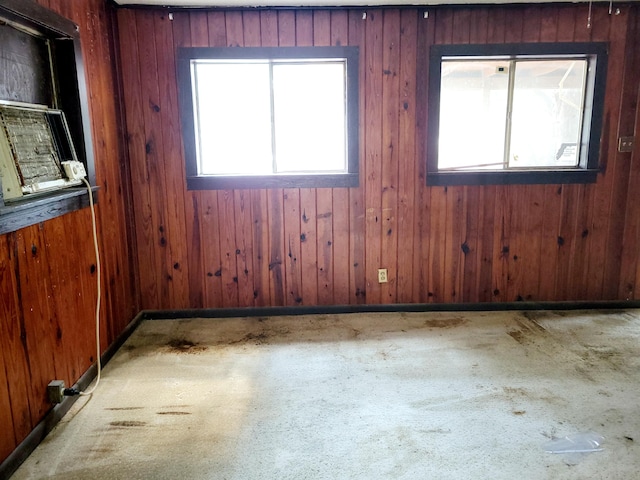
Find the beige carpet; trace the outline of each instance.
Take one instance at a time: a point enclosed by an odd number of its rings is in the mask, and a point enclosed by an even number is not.
[[[640,407],[640,311],[608,311],[600,312],[513,312],[364,314],[236,319],[209,319],[145,321],[106,367],[99,389],[90,400],[82,398],[15,475],[14,479],[66,478],[71,479],[633,479],[640,473]],[[542,447],[549,440],[591,431],[604,437],[601,452],[578,454],[551,454]]]

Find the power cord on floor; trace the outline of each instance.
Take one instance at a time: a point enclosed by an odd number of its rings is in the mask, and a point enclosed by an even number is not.
[[[95,385],[88,391],[79,391],[77,394],[84,396],[92,395],[98,386],[101,376],[101,363],[100,340],[100,316],[101,294],[101,268],[98,243],[95,210],[92,189],[90,184],[85,178],[81,178],[88,190],[91,214],[94,245],[96,261],[97,285],[97,295],[95,317],[96,354],[97,375]],[[76,392],[71,393],[76,394]]]

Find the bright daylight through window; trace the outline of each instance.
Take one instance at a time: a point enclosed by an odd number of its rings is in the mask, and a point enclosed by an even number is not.
[[[430,105],[437,102],[437,108],[430,108],[429,184],[481,183],[558,183],[593,180],[596,175],[602,104],[606,50],[602,44],[536,44],[532,46],[519,45],[489,46],[437,46],[432,53],[432,66],[436,65],[437,77],[431,76]],[[588,174],[589,178],[573,174]]]
[[[190,48],[180,50],[181,91],[189,188],[252,188],[302,186],[357,186],[357,49],[346,47],[319,47],[315,48]],[[187,73],[189,85],[185,85]]]

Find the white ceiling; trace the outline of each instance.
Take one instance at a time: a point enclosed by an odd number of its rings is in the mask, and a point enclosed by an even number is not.
[[[300,7],[353,7],[376,6],[422,6],[437,5],[486,4],[533,3],[556,3],[560,2],[571,3],[580,3],[575,0],[114,0],[121,5],[149,5],[179,7]],[[640,0],[628,0],[624,3],[633,2],[639,2]],[[593,0],[607,3],[610,0]],[[578,0],[585,4],[589,0]]]

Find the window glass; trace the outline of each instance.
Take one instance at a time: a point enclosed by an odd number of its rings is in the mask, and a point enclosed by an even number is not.
[[[440,128],[438,162],[439,169],[463,169],[470,168],[491,169],[502,168],[503,163],[509,78],[508,73],[508,62],[500,61],[447,61],[442,63],[442,78],[440,104]]]
[[[220,63],[209,61],[195,61],[193,65],[196,133],[198,152],[199,174],[225,175],[244,174],[251,175],[270,174],[272,169],[271,109],[270,102],[269,63]]]
[[[516,63],[515,69],[511,134],[508,161],[509,167],[517,168],[532,167],[577,167],[582,124],[583,105],[585,94],[586,60],[554,60],[552,61],[524,61]]]
[[[273,69],[274,95],[275,154],[277,173],[287,172],[345,172],[347,167],[346,155],[345,78],[344,63],[326,63],[275,64]]]
[[[580,142],[585,84],[586,60],[568,60],[494,61],[442,61],[438,169],[463,169],[496,170],[520,168],[576,167],[578,163],[578,146]]]

